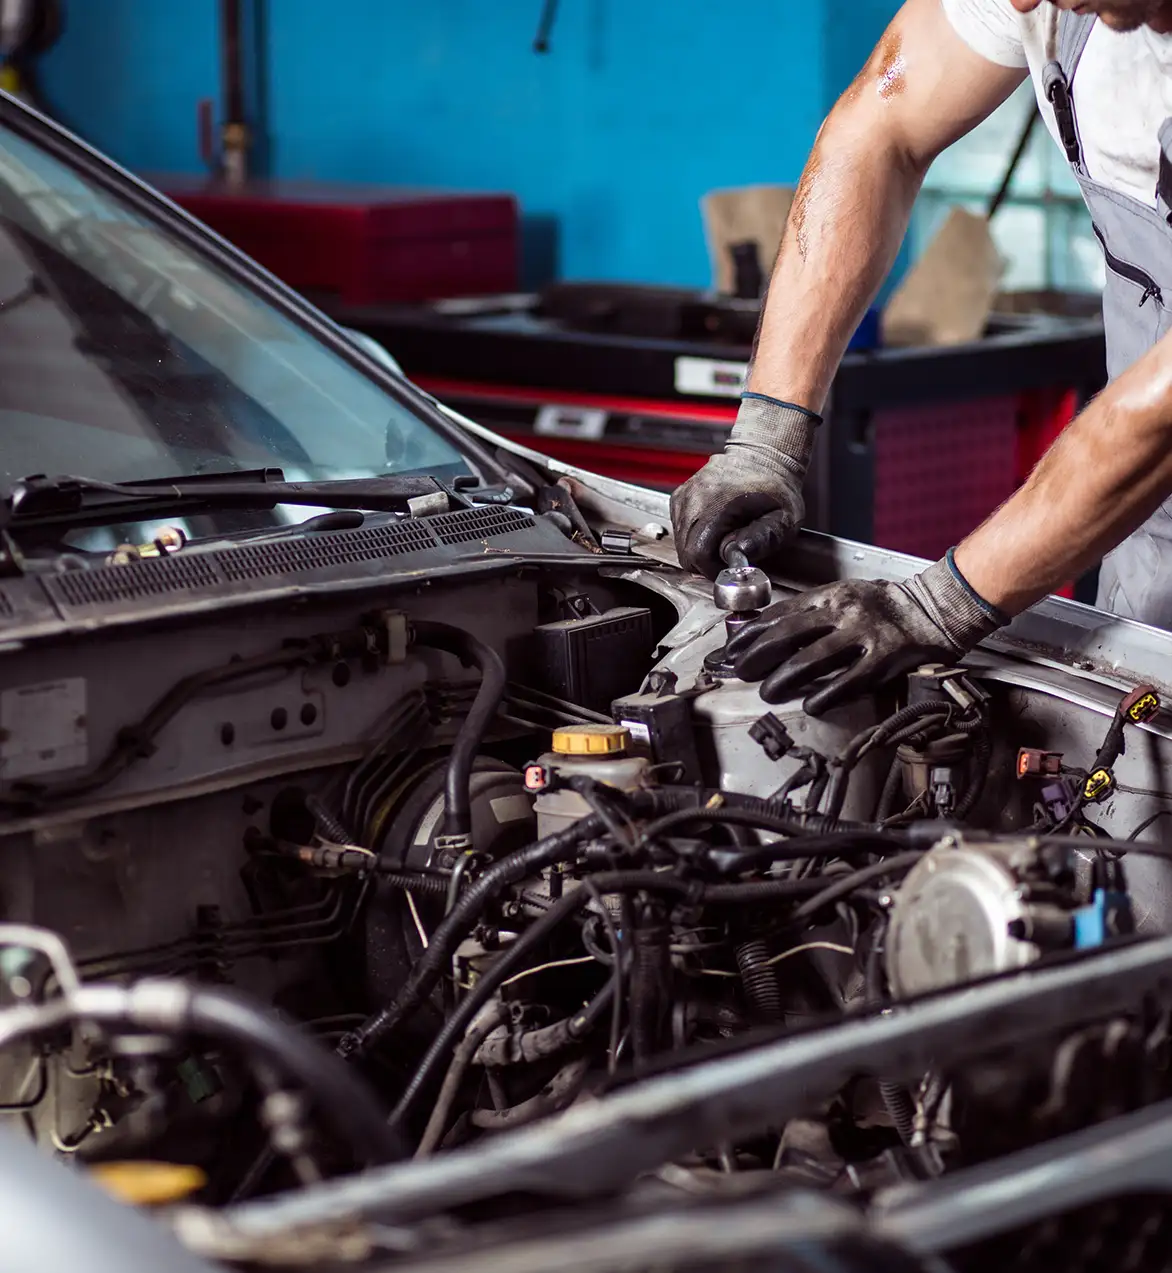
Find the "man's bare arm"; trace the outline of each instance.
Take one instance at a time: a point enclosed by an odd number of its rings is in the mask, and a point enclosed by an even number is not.
[[[1022,80],[1025,72],[997,66],[973,52],[954,31],[938,0],[906,0],[865,67],[823,124],[799,185],[769,291],[749,389],[820,412],[848,342],[896,257],[925,172],[936,155],[997,107]]]
[[[1083,411],[1045,455],[1021,489],[956,549],[956,564],[972,587],[991,604],[1014,615],[1086,569],[1140,525],[1172,492],[1172,337],[1165,337]]]

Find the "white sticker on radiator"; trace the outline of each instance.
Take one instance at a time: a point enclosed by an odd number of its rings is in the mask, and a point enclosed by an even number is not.
[[[681,394],[733,398],[739,398],[745,387],[749,364],[742,362],[722,361],[704,358],[682,356],[675,359],[675,391]]]
[[[84,678],[67,678],[61,680],[15,688],[0,693],[0,776],[10,780],[85,766],[88,762],[88,738],[86,682]]]

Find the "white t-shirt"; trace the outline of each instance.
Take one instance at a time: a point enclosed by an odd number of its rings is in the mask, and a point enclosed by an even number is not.
[[[1154,208],[1160,148],[1157,132],[1172,115],[1172,36],[1158,35],[1145,27],[1119,34],[1098,21],[1092,30],[1074,79],[1074,101],[1087,171],[1093,179]],[[1058,11],[1049,3],[1023,15],[1008,0],[941,0],[955,30],[975,52],[1000,65],[1026,68],[1030,70],[1045,123],[1057,141],[1058,128],[1042,87],[1042,68],[1056,55]]]

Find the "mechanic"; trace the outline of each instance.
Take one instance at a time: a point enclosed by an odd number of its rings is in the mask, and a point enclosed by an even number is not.
[[[728,445],[672,496],[672,517],[682,564],[711,576],[720,570],[722,550],[735,543],[756,564],[773,562],[803,517],[802,485],[821,411],[847,343],[896,256],[924,175],[935,157],[1000,105],[1029,72],[1046,124],[1072,165],[1107,257],[1104,316],[1111,383],[1066,429],[1020,490],[954,550],[906,583],[840,581],[772,606],[729,644],[740,677],[760,681],[765,701],[778,702],[808,690],[805,709],[816,715],[926,661],[953,661],[1022,610],[1103,557],[1098,604],[1128,618],[1172,628],[1172,336],[1172,127],[1172,0],[906,0],[869,61],[822,126],[799,185],[771,283],[748,384]]]

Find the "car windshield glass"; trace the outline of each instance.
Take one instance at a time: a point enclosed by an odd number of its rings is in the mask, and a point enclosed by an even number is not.
[[[0,494],[26,474],[74,474],[111,481],[280,467],[289,480],[325,480],[414,471],[445,477],[469,471],[454,446],[380,386],[237,279],[109,191],[9,129],[0,125]]]

